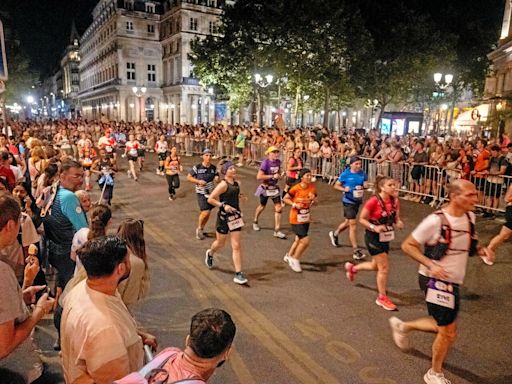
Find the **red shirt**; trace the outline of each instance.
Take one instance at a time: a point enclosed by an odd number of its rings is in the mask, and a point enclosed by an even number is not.
[[[368,199],[364,207],[370,212],[370,217],[369,221],[377,221],[381,219],[383,212],[382,207],[378,200],[377,196],[373,196]],[[384,200],[384,205],[387,213],[390,214],[393,209],[393,201],[394,199],[395,209],[394,207],[395,212],[399,212],[399,199],[396,198]]]
[[[15,176],[12,170],[8,167],[0,166],[0,177],[6,179],[8,187],[9,190],[12,191],[15,185],[16,181]]]

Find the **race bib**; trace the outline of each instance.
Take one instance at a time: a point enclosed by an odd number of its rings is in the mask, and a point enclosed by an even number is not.
[[[240,214],[235,214],[233,215],[229,215],[227,218],[227,222],[229,230],[232,231],[243,227],[244,225],[243,219],[242,218]]]
[[[303,223],[308,223],[310,220],[310,210],[308,209],[299,209],[297,215],[297,219],[298,223],[302,224]]]
[[[266,192],[266,196],[269,197],[274,197],[279,195],[279,189],[276,187],[267,187]]]
[[[379,241],[382,242],[389,242],[393,240],[394,240],[395,236],[394,230],[390,230],[392,231],[388,231],[380,233],[379,234]]]
[[[137,149],[130,149],[129,152],[130,156],[136,157],[138,154],[138,153]]]
[[[453,288],[452,284],[441,281],[431,278],[427,285],[426,301],[430,303],[434,304],[448,308],[453,309],[455,308],[455,297],[453,293]]]
[[[92,159],[88,158],[85,158],[83,161],[83,165],[85,166],[89,166],[92,165]]]
[[[362,199],[364,195],[364,190],[362,189],[357,189],[353,191],[353,194],[354,198],[358,199]]]
[[[113,150],[111,146],[106,146],[105,148],[107,152],[112,152],[112,150]]]

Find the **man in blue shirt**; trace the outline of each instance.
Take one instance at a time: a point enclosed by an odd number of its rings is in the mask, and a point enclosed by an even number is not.
[[[338,235],[349,227],[349,237],[353,250],[353,258],[357,260],[363,259],[365,256],[357,245],[357,235],[356,230],[357,222],[356,218],[358,214],[360,206],[363,200],[364,190],[367,186],[368,175],[361,169],[362,164],[361,159],[357,156],[350,157],[350,167],[341,173],[334,187],[337,190],[344,192],[342,199],[345,220],[341,223],[335,231],[330,231],[329,236],[334,247],[339,247]]]

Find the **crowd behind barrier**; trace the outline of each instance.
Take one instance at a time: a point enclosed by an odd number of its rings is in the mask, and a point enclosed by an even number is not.
[[[265,151],[271,144],[281,148],[280,158],[284,165],[292,155],[295,148],[301,148],[303,165],[312,170],[314,176],[332,184],[346,167],[350,157],[357,155],[363,159],[363,167],[372,183],[378,174],[390,176],[399,182],[403,197],[413,201],[421,201],[436,206],[446,200],[446,185],[457,178],[464,178],[476,184],[479,190],[479,207],[489,211],[504,212],[505,204],[501,198],[512,177],[512,148],[507,134],[489,143],[482,139],[464,137],[441,140],[436,137],[419,138],[412,135],[397,137],[382,136],[374,129],[363,134],[359,131],[331,132],[325,128],[314,127],[292,130],[246,126],[198,125],[172,125],[152,122],[134,123],[99,121],[61,120],[41,122],[12,122],[9,132],[18,140],[28,131],[34,136],[44,139],[63,149],[62,140],[67,146],[67,150],[73,157],[78,158],[78,141],[85,136],[95,143],[107,128],[111,128],[121,147],[130,133],[136,134],[145,145],[147,150],[153,150],[154,144],[161,134],[165,135],[170,147],[175,146],[181,156],[199,155],[206,147],[218,158],[227,157],[238,159],[238,165],[258,165],[265,156]],[[500,152],[498,156],[506,159],[506,172],[489,172],[491,155],[488,149],[499,144]],[[483,170],[473,172],[479,153],[487,151],[486,165]],[[426,160],[420,163],[415,162],[417,143],[421,143],[427,155]],[[479,140],[485,144],[478,148]]]

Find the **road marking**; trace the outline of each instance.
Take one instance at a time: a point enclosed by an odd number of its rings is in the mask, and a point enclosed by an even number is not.
[[[176,271],[176,261],[189,270],[192,276],[203,276],[201,280],[193,278],[195,284],[190,285],[196,288],[198,283],[204,284],[209,281],[208,290],[222,302],[233,316],[251,333],[260,340],[262,345],[278,358],[300,382],[309,384],[319,382],[326,384],[339,383],[339,380],[314,360],[269,320],[251,305],[240,295],[233,290],[232,285],[228,287],[225,282],[214,274],[207,272],[201,263],[188,257],[178,244],[170,238],[158,227],[147,221],[146,227],[153,238],[163,246],[172,245],[179,255],[172,262],[156,255],[151,256],[168,266],[169,270]],[[140,212],[126,206],[121,209],[130,213],[135,217],[140,216]],[[191,276],[186,276],[188,281],[191,282]]]

